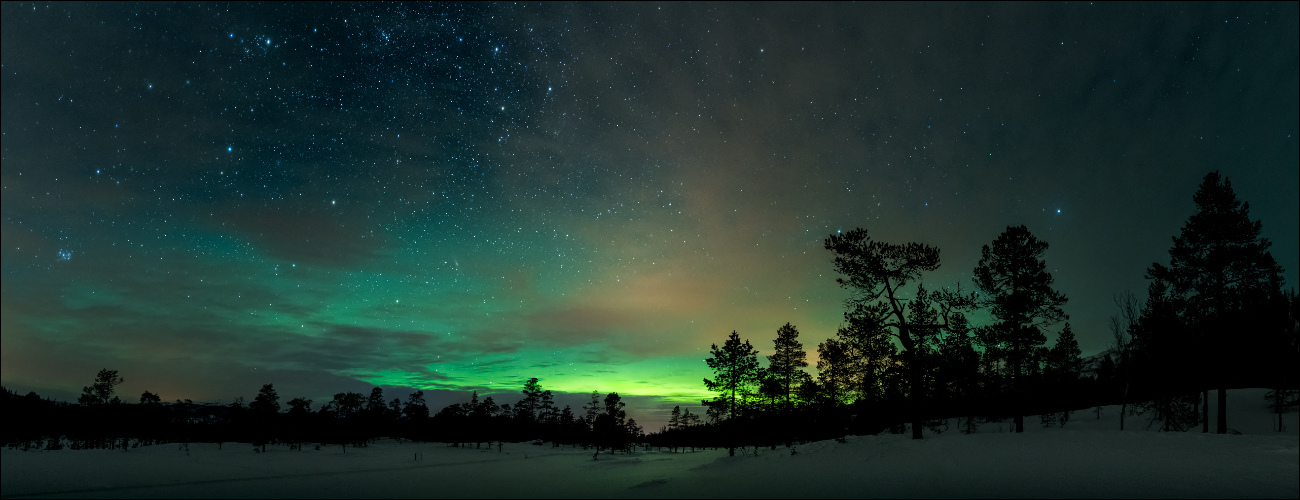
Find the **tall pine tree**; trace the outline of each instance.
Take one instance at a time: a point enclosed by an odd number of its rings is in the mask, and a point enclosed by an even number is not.
[[[257,395],[252,402],[248,405],[250,410],[262,417],[267,417],[275,415],[280,411],[281,407],[278,401],[279,397],[272,384],[264,384]]]
[[[818,345],[818,360],[816,366],[819,372],[818,380],[821,390],[822,402],[828,406],[830,411],[837,412],[839,407],[848,402],[854,368],[853,360],[849,347],[842,340],[831,338]]]
[[[99,371],[92,386],[83,387],[83,393],[79,396],[78,403],[84,405],[120,403],[120,399],[114,395],[116,386],[124,383],[124,378],[120,377],[117,370],[109,370],[105,368]]]
[[[1213,171],[1205,176],[1193,198],[1197,209],[1173,240],[1169,266],[1154,262],[1145,275],[1150,281],[1147,306],[1143,309],[1138,347],[1148,356],[1158,358],[1158,350],[1177,350],[1181,344],[1195,346],[1188,354],[1196,368],[1187,370],[1187,377],[1204,388],[1215,387],[1218,391],[1217,433],[1227,433],[1226,389],[1232,385],[1267,384],[1270,378],[1286,376],[1282,373],[1266,373],[1267,369],[1292,364],[1275,362],[1273,358],[1285,352],[1287,323],[1286,300],[1283,290],[1282,270],[1268,250],[1272,244],[1261,236],[1262,222],[1249,220],[1249,204],[1238,200],[1228,179]]]
[[[752,394],[760,372],[757,356],[758,351],[754,349],[748,340],[742,341],[734,330],[720,349],[716,343],[711,346],[711,357],[705,361],[714,372],[714,380],[704,379],[704,384],[709,390],[719,394],[713,399],[702,402],[729,420],[734,421],[743,405],[748,401]],[[729,440],[729,453],[734,456],[734,440]]]
[[[904,289],[911,283],[919,281],[922,272],[936,270],[939,266],[939,249],[918,243],[892,244],[872,240],[866,229],[857,228],[844,233],[831,234],[824,242],[825,248],[835,253],[834,268],[842,277],[837,279],[837,283],[854,291],[854,296],[847,301],[850,308],[859,312],[867,331],[890,329],[903,346],[903,356],[909,387],[921,388],[923,375],[920,364],[921,337],[925,332],[915,332],[906,314],[907,301]],[[922,409],[916,393],[911,393],[908,398],[913,439],[922,439]]]
[[[1068,318],[1060,308],[1068,299],[1052,287],[1054,279],[1047,271],[1042,256],[1049,244],[1036,238],[1024,225],[1008,228],[990,245],[984,245],[981,250],[981,258],[974,271],[974,281],[981,294],[980,300],[998,322],[993,329],[997,338],[1006,346],[1011,378],[1014,417],[1016,432],[1023,432],[1023,416],[1020,408],[1027,375],[1033,371],[1030,362],[1034,353],[1047,342],[1042,328]]]
[[[844,344],[853,362],[852,369],[852,384],[857,395],[857,404],[871,414],[881,409],[877,405],[884,397],[883,381],[885,372],[897,356],[898,352],[889,329],[881,326],[879,319],[870,315],[874,312],[861,305],[857,305],[854,309],[844,314],[845,324],[838,329],[837,335]]]
[[[799,332],[792,324],[788,323],[778,329],[774,354],[767,356],[769,362],[768,373],[778,386],[783,408],[788,411],[792,406],[792,399],[802,381],[807,378],[807,374],[801,369],[808,366],[806,358],[807,354],[798,338]]]

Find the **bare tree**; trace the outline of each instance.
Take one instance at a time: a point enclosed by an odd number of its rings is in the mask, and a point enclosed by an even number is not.
[[[1120,422],[1120,431],[1124,430],[1124,425],[1130,386],[1131,359],[1129,355],[1132,342],[1132,330],[1140,316],[1140,307],[1137,299],[1129,290],[1115,296],[1114,301],[1119,309],[1119,314],[1109,317],[1109,325],[1112,333],[1113,341],[1112,347],[1119,357],[1119,375],[1123,383],[1123,396],[1121,401]]]

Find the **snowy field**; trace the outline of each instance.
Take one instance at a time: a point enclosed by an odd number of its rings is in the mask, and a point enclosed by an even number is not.
[[[171,444],[121,451],[0,451],[0,494],[4,497],[746,497],[1242,497],[1300,498],[1300,419],[1296,413],[1286,414],[1286,431],[1277,433],[1262,403],[1263,390],[1239,390],[1229,394],[1230,427],[1243,435],[1157,432],[1145,429],[1148,418],[1129,417],[1129,431],[1119,432],[1116,408],[1104,407],[1100,420],[1090,411],[1077,411],[1065,427],[1042,428],[1037,417],[1026,418],[1025,434],[1008,434],[1006,424],[984,424],[976,434],[966,435],[951,431],[916,442],[903,435],[849,437],[845,443],[826,441],[772,451],[766,448],[729,457],[725,450],[675,453],[653,451],[624,455],[601,455],[598,461],[580,449],[506,444],[503,451],[452,448],[442,444],[381,441],[367,448],[342,450],[339,446],[299,451],[268,447],[268,453],[254,453],[251,446],[227,443],[222,451],[214,444],[191,444],[188,453]]]

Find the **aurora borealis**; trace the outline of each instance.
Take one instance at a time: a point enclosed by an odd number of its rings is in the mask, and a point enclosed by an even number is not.
[[[637,413],[701,399],[707,348],[735,329],[768,355],[778,326],[795,323],[809,352],[835,332],[843,305],[822,240],[836,230],[864,227],[885,242],[921,241],[942,248],[942,268],[925,279],[928,287],[968,282],[980,250],[1007,226],[1023,224],[1052,246],[1046,256],[1085,356],[1106,348],[1115,292],[1145,292],[1144,269],[1166,259],[1170,241],[1192,211],[1191,195],[1206,172],[1220,170],[1251,208],[1293,288],[1300,262],[1298,15],[1296,4],[425,4],[212,4],[4,3],[2,39],[2,375],[5,386],[68,400],[103,366],[122,371],[125,397],[150,389],[166,399],[229,400],[274,382],[282,395],[315,397],[376,386],[425,389],[433,409],[480,393],[516,393],[529,376],[578,400],[592,390],[621,392],[643,423],[666,419]]]

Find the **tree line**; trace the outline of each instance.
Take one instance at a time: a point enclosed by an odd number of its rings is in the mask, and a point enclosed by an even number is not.
[[[1043,256],[1049,246],[1023,226],[1009,227],[982,251],[973,273],[973,290],[963,291],[960,285],[932,290],[924,282],[925,275],[940,268],[940,249],[921,243],[895,244],[874,240],[864,228],[829,235],[823,246],[832,252],[839,285],[851,291],[837,335],[817,345],[816,375],[812,374],[796,327],[788,323],[777,330],[772,353],[763,367],[753,345],[733,331],[721,346],[714,344],[707,363],[714,373],[703,385],[717,395],[706,400],[708,437],[689,425],[667,429],[659,439],[672,443],[705,442],[728,447],[786,444],[853,433],[909,432],[920,440],[925,430],[975,432],[981,424],[1009,421],[1012,431],[1023,432],[1025,415],[1040,415],[1041,425],[1064,425],[1076,411],[1119,404],[1121,430],[1127,417],[1142,415],[1162,430],[1186,430],[1198,424],[1209,433],[1210,390],[1217,393],[1216,433],[1228,433],[1227,388],[1268,387],[1268,406],[1279,414],[1296,409],[1297,332],[1300,328],[1295,293],[1283,291],[1282,271],[1269,252],[1270,242],[1260,236],[1261,222],[1249,220],[1249,204],[1238,201],[1228,180],[1214,173],[1207,174],[1193,198],[1197,209],[1175,239],[1168,264],[1154,263],[1147,269],[1148,293],[1144,302],[1125,292],[1115,298],[1120,311],[1111,321],[1113,345],[1090,366],[1084,367],[1079,346],[1063,308],[1069,300],[1055,286]],[[970,318],[977,311],[990,320],[977,325]]]
[[[314,442],[316,450],[323,446],[364,447],[381,437],[450,443],[454,447],[502,448],[502,443],[533,440],[534,444],[569,445],[594,450],[593,459],[603,452],[631,452],[635,444],[643,441],[644,431],[627,413],[620,394],[592,392],[590,402],[577,414],[570,406],[556,407],[550,390],[544,390],[536,377],[527,381],[517,404],[496,404],[492,397],[480,398],[475,390],[469,402],[452,404],[431,416],[422,391],[411,392],[406,398],[385,399],[382,387],[373,387],[370,393],[343,392],[313,409],[313,400],[297,396],[283,404],[273,384],[264,384],[252,402],[239,398],[226,405],[196,403],[187,399],[165,404],[158,395],[145,390],[136,404],[126,404],[114,393],[124,379],[116,370],[101,369],[91,386],[85,386],[77,404],[54,401],[32,393],[22,396],[6,388],[0,401],[10,425],[4,427],[4,443],[12,448],[54,450],[61,449],[124,449],[167,443],[249,443],[256,452],[265,452],[267,444],[278,444],[297,451]]]

